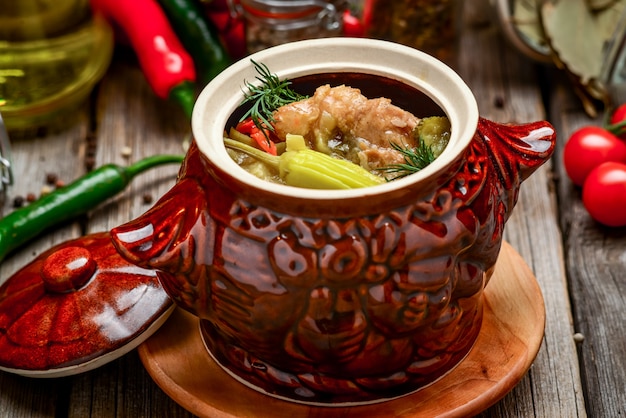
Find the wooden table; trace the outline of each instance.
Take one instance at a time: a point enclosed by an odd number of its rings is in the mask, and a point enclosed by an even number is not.
[[[486,15],[469,11],[461,42],[458,70],[475,93],[482,116],[500,122],[525,122],[548,118],[557,128],[560,146],[552,160],[524,183],[517,207],[506,227],[506,240],[521,254],[536,276],[544,296],[547,319],[543,344],[533,365],[518,385],[502,399],[479,416],[486,417],[617,417],[626,414],[626,230],[600,227],[588,217],[580,201],[580,193],[565,176],[560,157],[562,145],[572,131],[583,124],[600,123],[585,116],[578,101],[554,69],[535,64],[511,49]],[[48,173],[54,173],[67,183],[85,173],[85,162],[93,156],[97,166],[111,162],[124,164],[155,153],[182,153],[181,144],[190,134],[188,121],[176,106],[157,99],[147,85],[132,54],[119,47],[114,62],[88,104],[78,113],[78,121],[62,131],[35,138],[13,140],[13,162],[16,181],[3,208],[5,214],[12,210],[12,198],[17,195],[38,194]],[[52,379],[33,379],[0,372],[0,416],[23,417],[186,417],[192,415],[172,400],[152,381],[135,351],[94,371],[72,377]],[[81,218],[53,230],[43,232],[39,238],[4,261],[0,267],[0,277],[3,282],[35,256],[52,245],[88,233],[104,231],[138,216],[151,206],[143,201],[143,194],[150,193],[156,201],[175,182],[176,166],[143,174],[133,181],[128,190]],[[128,158],[122,155],[122,147],[130,147],[132,153]],[[585,338],[582,342],[574,340],[577,332]]]

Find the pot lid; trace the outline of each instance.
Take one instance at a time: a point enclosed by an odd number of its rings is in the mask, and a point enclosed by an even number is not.
[[[89,235],[57,245],[43,253],[0,286],[0,369],[29,377],[57,377],[75,374],[90,370],[116,359],[132,350],[148,338],[167,319],[174,306],[157,279],[156,273],[130,264],[119,255],[113,246],[108,232]]]

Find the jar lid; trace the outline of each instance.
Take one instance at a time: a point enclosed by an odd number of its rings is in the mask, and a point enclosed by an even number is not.
[[[120,357],[136,347],[157,330],[173,310],[174,306],[157,279],[155,272],[132,265],[123,259],[113,247],[109,232],[89,235],[60,244],[46,251],[7,280],[0,288],[0,370],[31,377],[56,377],[76,374],[93,369]]]
[[[240,4],[233,7],[237,14],[243,14],[246,18],[259,22],[263,22],[280,30],[291,30],[310,26],[313,24],[323,24],[329,29],[336,29],[340,27],[340,12],[333,3],[323,0],[240,0]]]

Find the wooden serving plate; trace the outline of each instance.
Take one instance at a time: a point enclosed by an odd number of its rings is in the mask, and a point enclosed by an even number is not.
[[[249,388],[228,375],[212,358],[206,350],[201,339],[197,317],[178,308],[159,331],[138,348],[139,355],[148,372],[159,386],[175,401],[195,415],[210,417],[290,417],[304,416],[329,418],[394,417],[461,417],[475,415],[497,402],[519,382],[534,360],[542,342],[545,322],[545,309],[542,294],[535,277],[520,255],[504,241],[494,274],[485,290],[484,319],[481,331],[475,345],[464,360],[450,372],[429,386],[400,398],[368,405],[344,407],[325,407],[304,405],[273,398]]]

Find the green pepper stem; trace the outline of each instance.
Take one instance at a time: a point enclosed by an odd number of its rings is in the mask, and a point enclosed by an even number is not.
[[[195,87],[193,83],[188,81],[184,81],[171,88],[169,95],[168,94],[169,99],[179,104],[187,117],[191,119],[193,108],[195,101],[196,96]]]
[[[156,155],[147,157],[134,163],[129,166],[123,168],[123,169],[129,180],[141,173],[151,168],[162,165],[176,163],[182,163],[184,156],[182,155]]]
[[[616,136],[619,136],[625,133],[626,133],[626,121],[621,121],[623,122],[614,123],[616,124],[605,123],[605,129],[606,129],[610,132]]]
[[[280,157],[275,156],[239,141],[224,137],[224,144],[228,147],[245,153],[267,164],[273,168],[278,169],[279,167]]]

